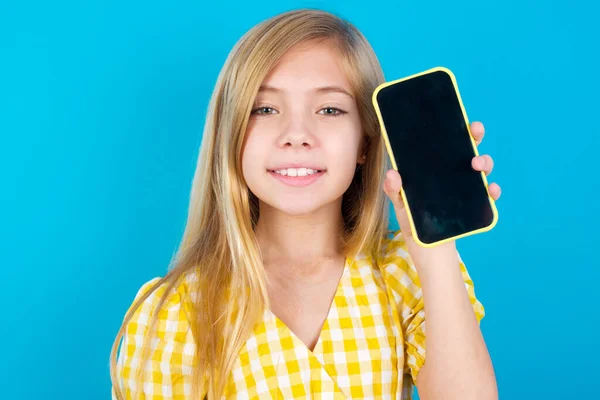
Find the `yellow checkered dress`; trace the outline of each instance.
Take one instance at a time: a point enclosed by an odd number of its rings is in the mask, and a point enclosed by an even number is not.
[[[348,258],[336,293],[316,346],[312,352],[268,309],[240,351],[223,398],[254,399],[411,399],[414,380],[425,361],[425,316],[419,278],[408,254],[400,232],[396,232],[392,238],[386,239],[385,250],[377,262],[368,257]],[[159,315],[158,330],[152,341],[150,371],[141,381],[136,378],[140,362],[141,346],[149,319],[165,287],[160,287],[143,303],[127,326],[118,360],[118,373],[128,398],[143,394],[142,398],[155,400],[188,399],[190,395],[193,358],[195,345],[185,311],[180,301],[188,287],[183,284],[169,296]],[[482,304],[476,299],[472,282],[462,260],[460,265],[468,293],[479,321],[485,316]],[[138,297],[152,286],[156,280],[151,280],[140,289]]]

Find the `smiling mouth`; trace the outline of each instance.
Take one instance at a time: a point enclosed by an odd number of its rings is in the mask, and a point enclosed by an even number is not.
[[[270,176],[271,176],[281,183],[293,187],[305,187],[311,185],[319,180],[325,174],[326,170],[316,170],[304,171],[305,168],[290,168],[283,170],[267,170]]]
[[[268,172],[276,174],[283,176],[296,177],[301,177],[314,175],[319,174],[324,172],[326,170],[309,168],[303,167],[298,168],[285,168],[273,170],[268,170]]]

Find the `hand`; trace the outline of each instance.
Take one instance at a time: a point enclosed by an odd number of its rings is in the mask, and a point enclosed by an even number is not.
[[[392,202],[394,207],[398,223],[402,229],[403,236],[406,241],[409,252],[416,265],[418,260],[424,261],[432,254],[446,251],[449,254],[455,253],[456,248],[455,241],[451,241],[444,244],[430,248],[425,248],[417,245],[414,241],[406,209],[400,191],[402,185],[402,181],[399,174],[396,170],[392,169],[387,171],[384,183],[384,190]],[[472,158],[472,166],[475,171],[483,171],[488,175],[492,172],[494,165],[493,159],[488,155],[483,155]],[[471,132],[477,146],[480,144],[483,139],[485,132],[483,124],[479,122],[473,122],[471,125]],[[495,183],[491,183],[488,188],[489,194],[495,200],[499,200],[501,193],[501,189],[499,185]]]

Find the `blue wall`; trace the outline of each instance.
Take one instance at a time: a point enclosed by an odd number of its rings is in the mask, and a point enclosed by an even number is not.
[[[252,25],[280,11],[303,6],[325,8],[351,20],[365,33],[377,52],[389,80],[443,64],[455,72],[470,119],[484,121],[488,134],[480,151],[494,155],[497,167],[491,177],[503,185],[499,225],[491,232],[460,240],[460,248],[488,314],[482,325],[496,369],[502,399],[600,398],[598,329],[600,221],[597,208],[599,131],[598,110],[598,9],[591,2],[525,1],[325,1],[241,2],[236,6],[221,2],[122,2],[100,0],[81,2],[3,2],[0,9],[0,161],[3,190],[0,199],[3,290],[0,298],[5,308],[0,329],[4,350],[1,375],[3,399],[105,399],[109,397],[108,352],[122,318],[140,284],[163,273],[182,233],[190,186],[208,99],[218,73],[232,45]]]

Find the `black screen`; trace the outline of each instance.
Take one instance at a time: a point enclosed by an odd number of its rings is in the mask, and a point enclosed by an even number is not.
[[[376,97],[380,112],[398,170],[403,180],[403,185],[417,235],[422,242],[429,244],[487,227],[492,224],[494,217],[486,186],[480,172],[473,170],[471,162],[475,154],[465,118],[451,77],[446,72],[438,70],[382,88]]]

